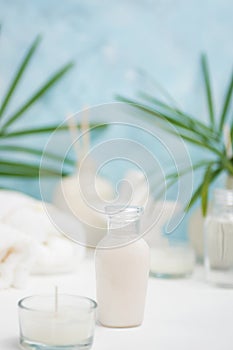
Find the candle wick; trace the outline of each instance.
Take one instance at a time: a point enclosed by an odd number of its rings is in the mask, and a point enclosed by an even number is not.
[[[58,286],[55,286],[55,312],[57,315],[58,309]]]

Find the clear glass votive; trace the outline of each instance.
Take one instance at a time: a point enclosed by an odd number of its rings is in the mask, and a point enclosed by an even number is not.
[[[161,237],[161,241],[157,243],[157,246],[152,247],[151,252],[151,261],[150,274],[152,277],[165,278],[180,278],[187,277],[191,275],[194,269],[195,263],[195,255],[193,250],[191,246],[186,242],[179,241],[175,242],[170,242],[164,238],[164,241]]]
[[[45,350],[73,350],[90,349],[92,345],[94,333],[96,317],[96,302],[89,298],[72,295],[59,294],[57,300],[51,295],[40,295],[30,296],[20,300],[18,304],[20,332],[20,344],[22,349]]]

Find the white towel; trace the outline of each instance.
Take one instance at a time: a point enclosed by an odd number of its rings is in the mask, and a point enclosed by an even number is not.
[[[34,260],[35,256],[34,253],[36,248],[32,239],[18,230],[9,226],[9,225],[0,223],[0,289],[4,288],[13,287],[24,287],[31,270],[31,266],[34,264]]]
[[[29,273],[37,273],[42,274],[68,272],[74,270],[82,259],[84,255],[85,249],[76,245],[63,236],[55,227],[50,220],[41,202],[18,192],[1,190],[0,195],[0,288],[6,288],[10,286],[18,286],[23,285]]]

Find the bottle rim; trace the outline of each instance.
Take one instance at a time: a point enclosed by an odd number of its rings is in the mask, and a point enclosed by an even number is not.
[[[121,215],[121,214],[129,216],[140,216],[143,212],[143,207],[138,206],[134,206],[116,205],[108,205],[106,206],[105,207],[105,213],[109,216]]]

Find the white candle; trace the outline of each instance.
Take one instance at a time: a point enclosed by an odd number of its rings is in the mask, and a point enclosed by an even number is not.
[[[21,331],[21,345],[26,347],[32,345],[43,344],[43,346],[57,346],[76,346],[87,345],[91,346],[93,340],[93,336],[95,324],[95,313],[96,303],[90,299],[75,296],[63,295],[59,295],[54,304],[54,297],[36,296],[23,299],[19,304],[20,327]]]
[[[166,246],[154,248],[151,249],[151,273],[155,275],[164,275],[177,277],[191,274],[193,270],[195,262],[195,257],[194,253],[192,249],[186,246]]]
[[[82,314],[77,314],[76,310],[73,310],[72,307],[62,307],[55,315],[54,312],[41,313],[39,312],[35,318],[33,315],[24,318],[22,322],[22,326],[25,338],[33,342],[42,343],[48,345],[68,345],[84,343],[88,339],[92,336],[93,327],[93,323],[89,316],[85,312]]]

